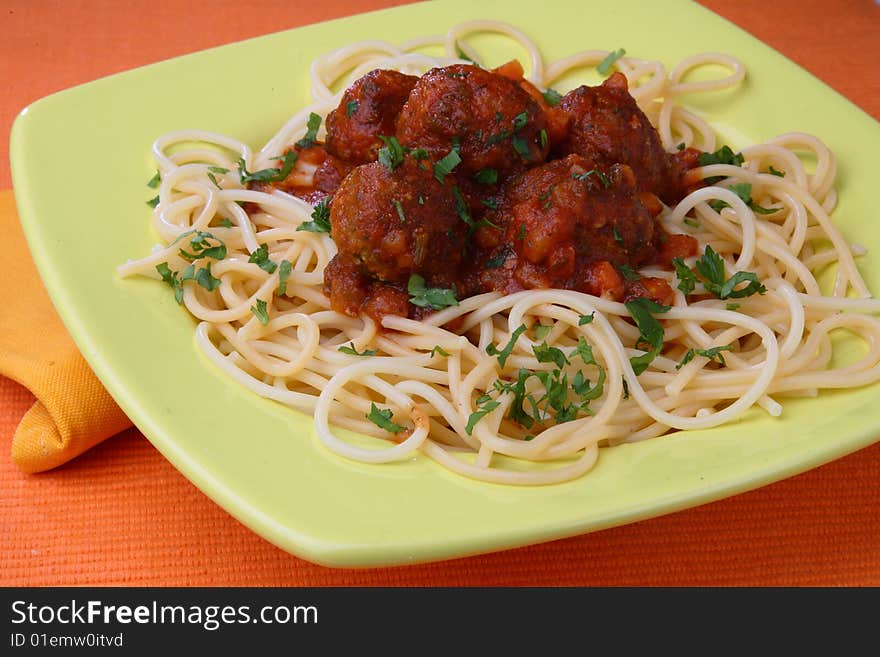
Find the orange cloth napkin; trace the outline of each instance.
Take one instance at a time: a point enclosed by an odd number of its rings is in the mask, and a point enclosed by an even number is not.
[[[106,391],[91,370],[65,329],[48,296],[33,263],[17,216],[13,192],[0,190],[0,233],[5,237],[4,281],[0,288],[0,373],[20,383],[32,392],[36,401],[19,423],[12,442],[12,460],[21,470],[31,473],[48,470],[64,463],[132,424]]]

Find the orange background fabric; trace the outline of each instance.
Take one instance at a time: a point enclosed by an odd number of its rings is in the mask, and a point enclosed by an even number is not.
[[[799,476],[728,499],[648,521],[540,545],[436,563],[378,569],[336,570],[314,565],[277,549],[239,524],[180,475],[135,428],[126,430],[59,468],[37,475],[25,475],[9,460],[10,444],[19,422],[36,400],[26,387],[0,377],[0,506],[0,585],[9,586],[351,586],[715,586],[763,585],[878,586],[880,577],[880,443]],[[350,0],[303,4],[272,0],[193,0],[185,5],[165,0],[118,3],[111,0],[3,0],[0,4],[0,76],[6,92],[0,100],[0,189],[12,186],[8,166],[8,135],[14,115],[29,103],[49,93],[119,71],[209,47],[366,10],[405,3],[399,0]],[[703,0],[702,4],[731,20],[806,68],[876,118],[880,118],[880,76],[871,64],[880,60],[880,6],[867,0],[849,0],[833,3],[816,0]],[[6,234],[2,243],[7,251],[15,238]]]

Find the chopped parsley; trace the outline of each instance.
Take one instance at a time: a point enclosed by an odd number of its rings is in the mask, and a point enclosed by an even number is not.
[[[228,218],[223,218],[219,219],[218,224],[221,228],[222,227],[230,228],[234,226],[233,222]]]
[[[277,291],[277,294],[282,295],[286,295],[287,289],[287,280],[292,270],[292,263],[286,259],[281,261],[278,268],[279,284]]]
[[[458,306],[459,302],[456,298],[454,289],[440,288],[430,288],[426,286],[425,279],[421,276],[417,274],[412,274],[408,281],[407,290],[410,296],[409,302],[419,307],[423,307],[438,310],[452,306]]]
[[[375,403],[371,402],[371,409],[366,418],[381,428],[391,433],[396,434],[404,430],[404,427],[397,424],[392,421],[393,412],[389,409],[381,409],[377,407]]]
[[[270,274],[274,273],[278,266],[268,257],[268,244],[262,244],[259,248],[250,255],[248,262],[256,264],[263,270]]]
[[[756,213],[765,215],[774,213],[779,210],[775,208],[765,208],[754,203],[751,197],[752,184],[748,183],[735,183],[728,188],[735,193],[744,203]],[[713,208],[716,212],[720,212],[724,208],[729,206],[724,200],[720,200],[711,201],[708,205]]]
[[[552,325],[545,325],[539,323],[534,326],[534,336],[536,340],[544,340],[549,333],[552,329]]]
[[[617,267],[618,270],[623,277],[626,281],[631,282],[636,281],[641,279],[641,275],[630,267],[624,264]]]
[[[498,179],[498,174],[497,170],[490,168],[483,168],[474,175],[474,179],[481,184],[495,184]]]
[[[626,54],[626,50],[624,48],[620,48],[609,53],[597,67],[597,71],[602,75],[607,75],[616,61]]]
[[[664,332],[661,324],[653,315],[668,312],[670,306],[659,304],[650,299],[643,297],[638,297],[625,302],[626,307],[640,331],[640,335],[636,342],[636,347],[646,346],[650,349],[640,356],[631,357],[630,362],[636,375],[640,375],[660,353],[662,349]]]
[[[155,189],[159,187],[161,180],[160,172],[157,170],[154,176],[148,181],[147,186],[150,188]]]
[[[485,146],[492,146],[501,142],[509,138],[512,134],[507,130],[503,130],[491,136],[485,141]]]
[[[351,117],[358,109],[360,103],[356,100],[346,103],[345,109],[347,117]]]
[[[210,271],[211,264],[209,261],[204,268],[196,269],[194,263],[189,265],[182,273],[180,277],[181,282],[188,280],[195,280],[201,286],[210,291],[216,289],[221,283],[220,279],[215,278]]]
[[[727,145],[725,145],[713,153],[701,153],[699,156],[699,166],[706,166],[716,164],[724,164],[737,166],[741,166],[745,160],[741,153],[736,153]]]
[[[353,342],[350,342],[349,345],[344,345],[339,347],[337,351],[350,355],[362,357],[369,357],[374,355],[378,352],[376,350],[366,349],[362,352],[358,352],[354,347]]]
[[[538,362],[543,363],[554,363],[558,368],[562,369],[565,365],[569,365],[570,362],[563,351],[559,348],[550,346],[543,342],[542,344],[533,346],[532,350]]]
[[[594,319],[595,311],[589,315],[580,315],[579,317],[578,326],[581,326],[592,323]]]
[[[724,260],[707,244],[705,248],[704,255],[697,259],[695,264],[696,273],[685,265],[681,258],[674,258],[673,262],[679,281],[678,289],[687,294],[693,291],[695,284],[698,280],[698,275],[706,290],[720,299],[735,298],[742,298],[756,294],[766,294],[766,288],[760,282],[756,274],[752,272],[744,271],[735,272],[728,280],[725,276]],[[745,287],[738,287],[743,283],[747,283]]]
[[[398,217],[401,223],[406,223],[406,217],[400,201],[396,199],[393,199],[392,202],[395,207]]]
[[[242,185],[251,182],[269,183],[282,181],[287,178],[294,166],[298,157],[298,153],[294,150],[289,150],[283,157],[282,166],[279,168],[269,168],[260,170],[252,173],[247,170],[244,158],[239,158],[237,164],[239,171],[239,177]]]
[[[331,234],[330,213],[329,201],[326,197],[315,205],[311,215],[312,221],[304,222],[297,227],[297,231],[307,231]]]
[[[430,352],[432,359],[436,355],[440,355],[444,357],[449,357],[450,354],[438,344],[434,346]]]
[[[266,301],[260,299],[256,301],[256,306],[250,307],[250,311],[264,326],[269,324],[269,320]]]
[[[526,330],[526,325],[521,325],[514,330],[506,346],[500,350],[491,343],[486,347],[486,352],[491,356],[497,356],[500,367],[504,369],[507,359],[510,355],[518,339]]]
[[[461,162],[461,158],[458,152],[454,149],[434,164],[433,170],[435,179],[442,183],[444,182],[446,176]]]
[[[785,172],[777,170],[771,165],[770,165],[768,173],[775,176],[779,177],[783,177],[785,176]]]
[[[528,121],[528,114],[525,110],[514,117],[514,123],[513,127],[514,131],[519,131],[527,125]]]
[[[527,142],[524,138],[517,136],[513,136],[511,139],[511,143],[515,151],[523,158],[528,158],[530,155],[530,150]]]
[[[303,148],[308,148],[315,144],[317,140],[317,133],[322,121],[321,116],[311,111],[307,124],[307,131],[304,137],[296,142],[296,146]]]
[[[159,195],[156,195],[156,196],[146,202],[146,204],[152,208],[156,208],[160,201],[160,199]]]
[[[178,304],[182,304],[183,294],[183,289],[181,281],[179,280],[177,272],[172,271],[167,262],[164,262],[159,264],[155,267],[164,282],[168,284],[172,289],[174,293],[175,299]]]
[[[693,271],[687,266],[681,258],[674,258],[672,262],[676,272],[676,275],[679,281],[678,288],[685,295],[690,294],[695,288],[697,282],[697,278]]]
[[[596,366],[598,374],[595,385],[591,385],[582,370],[577,370],[569,383],[569,372],[563,371],[563,366],[571,364],[569,359],[560,349],[543,344],[534,346],[533,350],[538,361],[558,365],[553,371],[519,369],[515,381],[494,381],[493,388],[502,394],[510,393],[513,397],[508,414],[508,418],[527,428],[552,418],[558,424],[576,419],[580,413],[592,414],[589,403],[603,394],[606,371],[593,359],[592,348],[581,336],[578,346],[571,354],[571,358],[580,357],[585,364]],[[526,383],[531,378],[537,379],[545,391],[540,395],[536,392],[527,392]],[[482,400],[487,401],[491,398],[487,395],[477,400],[479,405]],[[507,346],[512,349],[512,342]]]
[[[476,400],[478,409],[469,416],[465,429],[470,436],[475,426],[483,417],[497,408],[500,404],[500,402],[493,400],[488,395],[484,395]]]
[[[405,152],[395,136],[390,137],[379,134],[378,138],[386,145],[378,150],[378,161],[384,165],[390,172],[402,164]]]
[[[181,248],[178,252],[180,256],[187,260],[192,261],[203,258],[212,258],[217,260],[221,260],[225,258],[227,254],[227,248],[224,242],[213,236],[210,232],[202,231],[188,231],[177,237],[176,242],[185,237],[191,235],[193,236],[189,242],[192,253]],[[218,243],[213,245],[212,241]]]
[[[551,88],[549,88],[542,94],[545,101],[550,107],[554,107],[559,104],[563,97],[559,92]]]
[[[688,349],[681,361],[676,365],[676,369],[679,369],[691,361],[697,355],[705,357],[711,360],[716,360],[723,366],[727,366],[723,356],[720,352],[725,351],[731,351],[731,345],[727,345],[725,346],[714,347],[707,349]]]

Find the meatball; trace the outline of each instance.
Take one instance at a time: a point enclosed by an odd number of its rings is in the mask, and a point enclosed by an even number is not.
[[[379,162],[358,166],[346,177],[334,195],[330,218],[333,237],[341,253],[352,257],[370,279],[405,285],[411,274],[418,273],[430,283],[450,286],[456,279],[469,228],[457,213],[455,197],[447,186],[436,179],[430,169],[413,158],[408,157],[392,171]]]
[[[508,78],[472,65],[453,65],[430,70],[419,79],[399,115],[397,125],[397,138],[403,146],[425,149],[433,160],[438,160],[455,148],[461,157],[460,168],[467,173],[474,173],[490,168],[502,175],[524,166],[542,162],[548,153],[546,121],[542,108],[523,88]]]
[[[378,150],[384,145],[378,136],[391,136],[395,134],[396,119],[418,78],[392,70],[376,69],[358,79],[344,92],[339,106],[328,115],[326,121],[326,150],[332,155],[344,161],[354,164],[368,163],[377,160]]]
[[[590,168],[594,167],[604,171],[617,163],[625,164],[633,170],[639,191],[652,192],[669,205],[681,199],[682,186],[677,179],[681,174],[680,167],[673,167],[669,155],[664,149],[656,130],[628,92],[627,78],[618,71],[597,87],[581,86],[565,95],[557,107],[569,116],[568,136],[553,147],[556,155],[576,153],[586,158]]]
[[[505,204],[507,243],[512,244],[518,260],[514,275],[523,288],[560,287],[600,294],[611,288],[616,298],[622,290],[620,278],[614,268],[637,267],[651,260],[656,253],[654,218],[639,199],[632,170],[627,165],[614,165],[605,173],[591,167],[586,159],[578,155],[569,155],[535,168],[510,181]]]
[[[327,154],[324,159],[315,171],[313,181],[314,189],[328,195],[332,195],[336,190],[347,175],[355,166],[331,155]]]

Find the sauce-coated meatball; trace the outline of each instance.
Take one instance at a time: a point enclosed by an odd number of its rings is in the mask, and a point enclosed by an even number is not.
[[[387,282],[405,284],[411,274],[417,273],[433,284],[455,282],[468,228],[456,212],[455,201],[449,188],[435,178],[430,168],[407,156],[401,165],[391,171],[379,162],[358,166],[345,178],[333,197],[330,220],[333,238],[341,253],[351,256],[371,279]]]
[[[519,265],[514,275],[523,287],[563,287],[594,292],[590,277],[609,278],[609,273],[594,271],[594,263],[607,263],[614,266],[639,266],[654,257],[654,218],[639,200],[632,171],[625,165],[613,165],[606,173],[590,168],[590,163],[578,155],[570,155],[529,170],[522,176],[511,181],[506,202],[508,218],[505,236],[518,255]]]
[[[398,118],[397,138],[405,147],[426,149],[433,160],[441,159],[455,147],[459,152],[462,170],[472,173],[485,169],[493,169],[501,174],[543,161],[549,151],[544,112],[536,101],[516,83],[503,76],[472,65],[453,65],[428,71],[414,87]]]
[[[569,116],[568,134],[564,140],[554,145],[554,152],[559,155],[575,153],[584,157],[590,166],[606,171],[613,165],[619,163],[628,165],[633,170],[639,191],[652,192],[668,203],[673,203],[680,199],[680,186],[676,184],[669,155],[664,149],[657,132],[628,91],[628,84],[625,76],[618,71],[598,86],[580,86],[564,96],[558,107]]]
[[[344,92],[339,106],[327,116],[326,125],[327,133],[326,146],[328,153],[349,163],[360,164],[375,161],[379,150],[383,144],[379,136],[394,136],[397,116],[419,78],[391,70],[377,69],[358,79]]]

